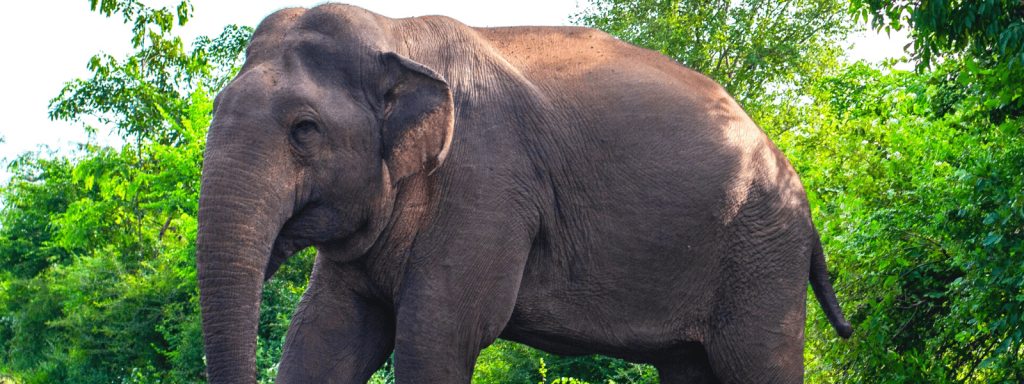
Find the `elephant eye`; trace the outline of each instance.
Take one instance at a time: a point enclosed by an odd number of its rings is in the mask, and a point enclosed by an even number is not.
[[[292,143],[295,148],[301,152],[305,152],[310,150],[310,147],[315,139],[315,136],[319,133],[319,129],[316,123],[311,120],[301,120],[292,127],[290,137]]]

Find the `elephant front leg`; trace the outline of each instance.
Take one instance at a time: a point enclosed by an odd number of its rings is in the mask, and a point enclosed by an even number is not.
[[[276,383],[366,383],[375,371],[381,367],[394,348],[394,315],[390,308],[358,288],[360,280],[366,277],[356,266],[340,265],[326,260],[318,255],[310,279],[310,283],[292,319],[286,338]]]
[[[427,251],[413,253],[420,257],[408,271],[403,282],[402,293],[396,303],[395,377],[397,383],[471,383],[475,363],[481,349],[492,343],[504,329],[514,309],[528,250],[527,245],[517,246],[509,239],[486,238],[472,243],[448,240],[447,244],[458,250],[441,255],[432,255]]]
[[[509,287],[513,293],[498,294],[492,291],[481,291],[473,287],[460,294],[454,292],[450,300],[442,300],[418,298],[416,303],[405,301],[398,310],[395,346],[395,377],[397,383],[471,383],[476,360],[481,350],[495,340],[507,324],[515,302],[514,287]]]

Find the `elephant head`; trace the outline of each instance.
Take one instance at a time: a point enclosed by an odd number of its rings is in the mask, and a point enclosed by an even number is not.
[[[399,186],[413,175],[427,175],[445,162],[453,132],[453,101],[448,84],[438,73],[396,52],[390,43],[379,37],[390,35],[388,20],[354,7],[335,5],[311,9],[284,9],[266,18],[254,32],[243,68],[216,98],[205,156],[198,216],[197,263],[209,382],[253,382],[256,376],[255,353],[262,286],[289,256],[313,245],[345,261],[358,259],[376,242],[391,215]]]

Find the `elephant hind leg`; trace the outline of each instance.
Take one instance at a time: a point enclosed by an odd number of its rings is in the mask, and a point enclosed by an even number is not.
[[[800,297],[800,301],[793,300],[789,309],[781,303],[776,303],[780,309],[775,311],[761,310],[759,315],[738,315],[734,318],[720,323],[717,332],[709,337],[706,344],[709,361],[719,380],[726,384],[754,383],[793,384],[803,382],[804,310],[802,306],[804,298]]]
[[[669,360],[652,364],[658,369],[660,382],[664,384],[674,384],[678,383],[693,384],[720,384],[720,381],[715,376],[707,354],[703,346],[700,343],[694,342],[685,345]]]

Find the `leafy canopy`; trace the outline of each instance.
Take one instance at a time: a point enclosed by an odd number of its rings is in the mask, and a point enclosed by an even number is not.
[[[918,61],[920,68],[927,68],[935,61],[950,55],[965,54],[976,57],[992,57],[1009,66],[1016,64],[1024,66],[1024,3],[1017,0],[916,1],[853,0],[850,7],[857,17],[867,21],[870,15],[872,26],[878,30],[884,30],[888,33],[893,29],[898,31],[908,26],[912,42],[908,47],[913,46],[912,57]]]
[[[1000,124],[1008,117],[1024,117],[1024,54],[1024,2],[1017,0],[909,1],[853,0],[850,9],[860,19],[866,21],[870,18],[875,29],[886,31],[908,29],[913,42],[905,47],[916,62],[918,71],[925,71],[937,64],[948,62],[960,63],[961,67],[957,72],[961,85],[978,84],[973,89],[983,100],[995,124]]]
[[[1023,378],[1021,326],[1024,298],[1020,289],[1024,280],[1024,244],[1020,229],[1024,224],[1022,205],[1024,142],[1019,137],[1021,121],[1009,119],[996,128],[988,119],[988,109],[979,97],[958,97],[949,95],[963,90],[948,66],[933,72],[918,74],[857,63],[822,80],[810,92],[819,101],[809,106],[803,119],[810,124],[803,130],[786,133],[777,141],[796,166],[811,197],[814,215],[830,258],[830,267],[843,305],[856,331],[850,341],[839,341],[814,303],[808,303],[813,320],[808,329],[808,370],[814,382],[991,382],[1018,381]]]
[[[27,152],[9,165],[14,176],[1,191],[4,204],[0,213],[0,381],[31,382],[202,382],[205,369],[198,304],[194,255],[195,220],[206,130],[211,118],[211,98],[237,69],[252,28],[229,26],[216,38],[199,38],[190,50],[170,34],[174,25],[184,25],[191,13],[191,5],[185,0],[175,10],[149,8],[137,1],[92,1],[93,8],[109,16],[119,14],[133,27],[135,52],[124,59],[98,54],[88,63],[93,77],[71,81],[51,103],[51,118],[78,121],[87,115],[115,127],[127,145],[120,148],[99,147],[86,143],[70,156]],[[262,379],[271,378],[288,318],[302,290],[311,257],[305,253],[266,288],[260,335]]]

